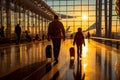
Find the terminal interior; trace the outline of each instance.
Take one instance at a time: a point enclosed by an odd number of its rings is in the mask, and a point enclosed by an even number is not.
[[[4,37],[0,36],[0,80],[120,80],[119,70],[120,70],[119,66],[120,50],[120,13],[120,0],[0,0],[0,29],[4,26]],[[46,58],[46,45],[52,45],[52,41],[47,41],[47,36],[48,26],[51,21],[53,21],[55,14],[59,16],[59,20],[63,23],[65,30],[66,40],[61,42],[61,46],[60,50],[59,61],[57,64],[54,64],[53,51],[52,52],[52,58]],[[82,58],[77,59],[77,47],[73,45],[73,39],[72,35],[76,33],[78,28],[81,28],[85,38],[85,45],[82,46]],[[21,28],[21,36],[20,43],[16,45],[15,25],[19,24]],[[70,57],[70,53],[69,51],[70,47],[75,47],[75,57]],[[26,38],[26,31],[32,39],[30,42]],[[39,35],[39,40],[35,40],[35,35]],[[87,38],[88,31],[91,34],[90,38]]]

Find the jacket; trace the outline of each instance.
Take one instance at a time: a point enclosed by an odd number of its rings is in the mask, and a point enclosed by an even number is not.
[[[83,36],[82,32],[77,32],[74,38],[74,43],[76,43],[76,45],[82,45],[84,42],[84,34]]]
[[[55,38],[60,38],[65,37],[65,30],[63,25],[60,21],[56,20],[58,21],[53,21],[49,24],[48,29],[48,37]]]

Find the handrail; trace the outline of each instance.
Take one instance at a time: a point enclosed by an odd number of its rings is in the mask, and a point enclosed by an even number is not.
[[[120,42],[120,39],[113,39],[109,38],[97,37],[89,37],[93,39],[98,39],[110,41]]]

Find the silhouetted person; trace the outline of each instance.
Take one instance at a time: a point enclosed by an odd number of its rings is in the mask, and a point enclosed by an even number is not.
[[[5,37],[4,34],[4,27],[3,25],[0,29],[0,35],[3,39]]]
[[[90,36],[90,32],[87,33],[87,37],[89,40]]]
[[[16,32],[17,39],[16,43],[19,43],[20,41],[21,32],[21,28],[19,24],[17,24],[15,28],[15,34]]]
[[[82,52],[82,45],[83,43],[85,47],[85,42],[83,33],[82,32],[82,28],[78,28],[78,31],[75,35],[73,44],[74,46],[76,42],[77,48],[78,59],[80,56],[81,58]]]
[[[63,25],[59,20],[58,16],[56,14],[54,17],[54,21],[51,22],[48,27],[48,40],[49,42],[51,37],[53,45],[53,50],[55,63],[58,63],[58,59],[60,50],[62,35],[63,35],[63,40],[65,40],[65,30]]]
[[[36,33],[35,40],[40,40],[38,33],[37,35]]]
[[[28,33],[28,31],[25,31],[27,41],[30,41],[28,42],[32,41],[32,39]]]

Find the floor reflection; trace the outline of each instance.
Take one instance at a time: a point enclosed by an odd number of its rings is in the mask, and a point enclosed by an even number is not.
[[[47,63],[45,67],[46,67],[46,73],[47,73],[52,69],[52,65],[50,61],[49,63]]]
[[[85,74],[86,73],[82,72],[82,60],[77,59],[77,66],[76,64],[77,68],[76,73],[75,70],[73,74],[74,76],[74,80],[84,80],[85,78]]]
[[[112,51],[99,48],[98,46],[96,49],[96,73],[97,71],[99,75],[98,76],[99,79],[102,80],[116,80],[113,74],[114,74],[113,68],[114,70],[113,65],[112,52]]]
[[[12,45],[11,47],[5,46],[7,47],[0,47],[0,70],[1,68],[0,73],[0,77],[5,75],[11,72],[12,71],[14,71],[20,68],[31,64],[42,62],[46,60],[45,56],[46,55],[41,53],[44,53],[44,48],[45,48],[43,44],[42,43],[38,43],[34,44],[30,43],[28,44]]]
[[[60,71],[57,71],[50,80],[59,80],[57,79],[60,73],[58,72]]]
[[[75,59],[70,59],[70,64],[69,65],[70,69],[74,69],[75,67]]]
[[[0,49],[0,80],[2,80],[1,77],[5,76],[3,75],[7,75],[9,76],[5,78],[8,80],[10,80],[11,75],[13,77],[11,78],[17,79],[19,76],[21,80],[25,77],[29,75],[36,70],[37,70],[34,75],[30,76],[27,80],[41,80],[39,79],[43,78],[43,80],[85,80],[120,80],[120,55],[120,51],[116,50],[114,50],[110,47],[107,47],[105,46],[90,40],[88,44],[86,42],[86,47],[83,48],[82,57],[82,59],[78,60],[77,57],[77,50],[75,46],[75,50],[76,52],[75,54],[75,58],[70,58],[69,49],[72,45],[72,40],[66,40],[63,44],[62,42],[61,52],[59,58],[59,63],[55,65],[52,65],[51,62],[47,62],[47,64],[43,64],[46,63],[43,61],[47,61],[45,55],[46,57],[45,50],[46,46],[51,43],[45,42],[36,43],[28,44],[24,44],[8,46],[2,48],[1,46]],[[45,66],[41,68],[40,68],[41,66]],[[7,74],[12,73],[9,75]],[[16,75],[17,73],[17,77]]]

